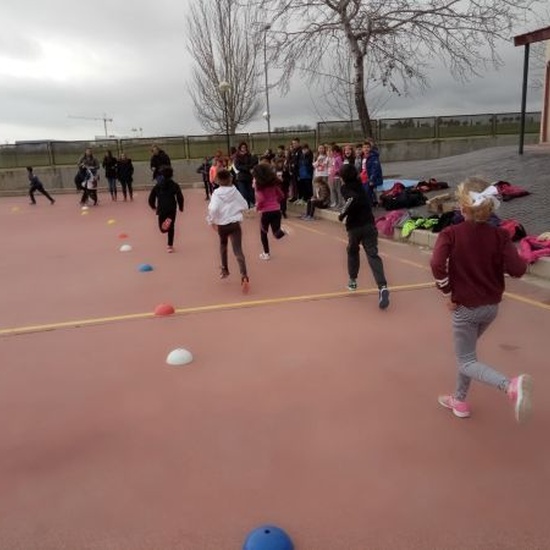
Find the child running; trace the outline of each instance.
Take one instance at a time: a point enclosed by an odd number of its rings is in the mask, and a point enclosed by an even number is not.
[[[150,207],[155,210],[158,217],[158,222],[159,228],[162,233],[167,233],[167,252],[170,253],[174,252],[173,243],[174,245],[175,224],[177,209],[182,213],[184,209],[184,199],[180,185],[173,180],[173,170],[171,166],[163,166],[159,168],[156,183],[150,193],[148,201]]]
[[[270,260],[270,250],[268,238],[269,227],[271,228],[274,238],[278,240],[285,236],[286,232],[282,229],[281,224],[282,215],[281,210],[281,201],[284,195],[281,187],[282,183],[277,176],[275,171],[271,164],[261,163],[254,167],[252,173],[254,181],[257,211],[261,213],[260,224],[260,237],[263,250],[259,257],[263,260]]]
[[[454,395],[443,395],[438,398],[439,404],[450,410],[459,418],[467,418],[472,414],[466,399],[472,378],[497,388],[506,394],[513,403],[517,422],[523,422],[528,418],[531,408],[532,378],[524,374],[510,379],[477,359],[476,349],[477,341],[496,317],[505,286],[504,273],[520,278],[526,271],[526,262],[522,260],[506,232],[487,223],[499,203],[497,198],[498,190],[480,178],[469,178],[458,186],[457,197],[465,222],[448,227],[441,232],[436,242],[431,261],[431,267],[437,286],[446,299],[446,305],[452,313],[454,343],[458,369],[456,388]]]
[[[354,164],[344,164],[340,171],[340,177],[343,183],[341,190],[343,198],[346,202],[339,216],[340,221],[346,220],[346,228],[348,235],[347,257],[349,280],[347,289],[354,292],[357,288],[357,280],[360,264],[360,244],[364,249],[373,275],[379,290],[379,308],[385,310],[389,305],[389,293],[385,276],[383,263],[378,253],[378,232],[376,228],[369,200],[360,180]]]
[[[28,174],[29,184],[29,189],[30,205],[36,205],[36,201],[34,195],[34,193],[38,191],[48,199],[52,206],[55,202],[55,198],[54,200],[45,189],[42,183],[38,177],[33,173],[33,169],[30,165],[26,169]]]
[[[248,210],[248,203],[232,183],[231,173],[225,169],[220,169],[216,176],[219,187],[213,191],[208,207],[207,222],[218,232],[220,245],[221,267],[220,278],[224,279],[229,276],[228,261],[228,242],[230,238],[233,251],[239,266],[241,277],[241,286],[243,293],[247,293],[249,289],[249,279],[247,271],[245,256],[242,250],[242,234],[241,223],[243,219],[243,211]]]

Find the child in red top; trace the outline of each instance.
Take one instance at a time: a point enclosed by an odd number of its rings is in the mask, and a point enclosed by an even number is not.
[[[462,418],[469,417],[471,413],[466,397],[472,379],[491,385],[506,393],[513,403],[517,421],[522,422],[528,418],[531,408],[532,380],[530,376],[523,374],[511,379],[477,360],[476,347],[477,341],[496,317],[504,289],[504,274],[519,278],[525,273],[527,265],[520,257],[508,234],[504,231],[487,223],[494,209],[498,207],[498,190],[479,178],[470,178],[458,186],[457,197],[465,222],[448,227],[441,232],[436,242],[431,261],[431,267],[437,286],[447,300],[447,306],[453,317],[453,334],[458,366],[457,386],[454,395],[439,396],[439,403],[453,412],[455,416]]]
[[[282,183],[277,176],[272,166],[265,163],[260,163],[254,167],[252,173],[254,180],[256,203],[256,210],[261,213],[260,223],[261,229],[260,235],[263,251],[260,255],[260,259],[265,260],[270,260],[270,251],[268,237],[268,232],[270,227],[275,238],[279,240],[288,233],[281,227],[281,219],[282,217],[280,204],[284,194],[282,190]]]
[[[218,152],[214,158],[211,166],[209,170],[210,195],[219,186],[217,180],[217,172],[226,168],[226,162],[222,155]]]

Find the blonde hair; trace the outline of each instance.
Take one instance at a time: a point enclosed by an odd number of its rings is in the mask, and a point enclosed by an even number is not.
[[[459,184],[457,188],[456,195],[457,200],[463,214],[466,219],[476,222],[481,223],[488,221],[495,208],[493,200],[488,199],[483,201],[481,204],[474,206],[472,197],[470,196],[470,192],[482,193],[491,184],[480,177],[475,177],[468,178]]]

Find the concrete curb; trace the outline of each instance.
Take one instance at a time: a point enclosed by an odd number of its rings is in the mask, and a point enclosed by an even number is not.
[[[394,229],[393,240],[425,248],[433,248],[439,234],[422,229],[415,229],[408,238],[401,237],[401,228]],[[532,276],[550,281],[550,257],[548,258],[542,258],[535,263],[528,266],[527,273]],[[338,223],[338,211],[330,210],[315,209],[315,217]],[[289,210],[296,213],[305,211],[305,207],[301,206],[289,205]],[[380,235],[381,238],[390,238],[383,235]]]

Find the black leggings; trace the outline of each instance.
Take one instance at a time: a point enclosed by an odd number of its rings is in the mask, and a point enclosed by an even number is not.
[[[358,275],[360,266],[360,245],[364,249],[371,271],[379,289],[387,286],[384,270],[383,262],[378,253],[378,232],[374,224],[368,224],[364,226],[352,228],[347,230],[348,236],[347,257],[348,255],[348,273],[350,279],[356,279]]]
[[[129,193],[130,199],[133,199],[133,183],[130,179],[130,181],[125,181],[119,180],[121,185],[122,191],[125,200],[127,197],[127,192]]]
[[[220,244],[221,268],[225,271],[229,272],[228,267],[228,241],[230,238],[233,251],[239,266],[241,276],[246,278],[247,274],[246,262],[244,254],[242,250],[242,233],[241,226],[239,222],[232,223],[218,226],[218,232]]]
[[[42,185],[33,185],[29,190],[29,195],[32,203],[35,204],[36,202],[34,197],[34,193],[37,192],[41,193],[53,203],[55,201],[54,200],[44,188]]]
[[[325,201],[318,199],[310,198],[307,204],[306,215],[313,218],[316,207],[317,208],[323,209],[328,207]]]
[[[161,233],[167,233],[167,245],[172,247],[174,242],[176,211],[173,212],[160,212],[158,215],[158,225]],[[166,219],[170,218],[172,221],[169,228],[166,230],[162,228],[162,225]]]
[[[280,211],[270,211],[268,212],[263,212],[260,221],[261,231],[260,235],[264,253],[268,254],[270,253],[268,238],[268,233],[270,226],[274,237],[278,240],[285,236],[284,232],[281,228],[281,217],[282,215]]]
[[[80,203],[81,205],[85,205],[89,198],[92,200],[94,205],[97,205],[98,200],[97,191],[96,189],[89,189],[84,187]]]

